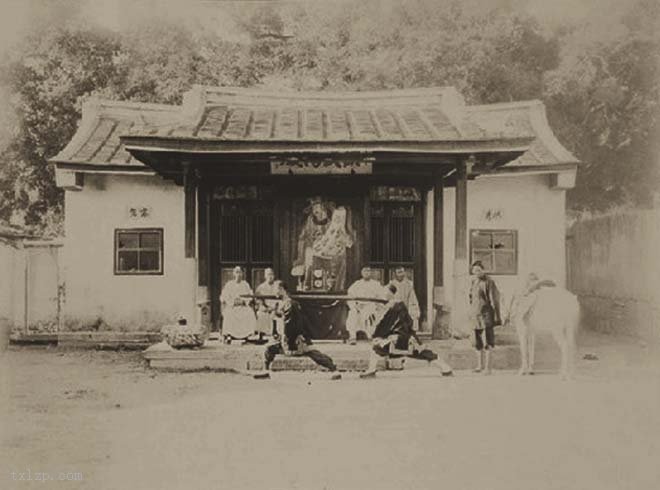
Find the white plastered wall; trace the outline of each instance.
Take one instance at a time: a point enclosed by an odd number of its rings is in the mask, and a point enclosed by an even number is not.
[[[504,302],[508,301],[529,272],[536,272],[540,277],[554,280],[560,285],[565,286],[565,190],[550,188],[550,176],[546,174],[533,175],[483,176],[468,182],[468,233],[473,229],[505,229],[518,230],[518,275],[492,275],[501,290]],[[455,190],[447,187],[444,191],[444,265],[443,269],[445,305],[451,306],[453,289],[452,285],[455,236]],[[487,215],[489,210],[494,217],[489,219]]]
[[[86,174],[82,191],[67,191],[65,199],[65,243],[63,253],[63,275],[66,286],[63,327],[80,329],[100,318],[112,330],[134,330],[156,329],[179,313],[194,319],[194,299],[196,287],[195,259],[184,259],[184,193],[182,188],[157,176],[137,175]],[[121,228],[163,228],[163,247],[164,271],[162,275],[114,275],[114,232]],[[150,215],[140,218],[130,217],[129,207],[147,208]]]

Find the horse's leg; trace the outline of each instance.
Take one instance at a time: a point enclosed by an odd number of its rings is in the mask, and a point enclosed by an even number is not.
[[[530,326],[527,336],[528,350],[527,370],[527,374],[533,374],[533,369],[535,357],[535,337],[534,332]]]
[[[555,341],[560,349],[560,364],[559,373],[562,378],[564,378],[565,374],[567,355],[567,350],[566,337],[563,323],[553,323],[551,327],[552,334]]]
[[[519,342],[519,346],[521,357],[521,366],[518,373],[519,375],[523,375],[527,373],[529,367],[528,354],[528,328],[524,321],[520,320],[516,327]]]
[[[567,324],[565,329],[567,357],[566,362],[565,379],[572,379],[575,371],[575,358],[577,354],[576,349],[576,328],[574,324],[571,323]]]

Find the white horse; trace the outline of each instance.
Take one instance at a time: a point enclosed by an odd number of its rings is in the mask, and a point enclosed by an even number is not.
[[[551,332],[561,351],[561,361],[560,374],[563,379],[569,379],[573,376],[576,351],[576,337],[580,319],[580,307],[577,297],[562,287],[542,287],[526,295],[520,295],[513,298],[504,323],[512,322],[517,330],[521,355],[521,367],[519,371],[520,375],[533,374],[535,333],[543,330]]]

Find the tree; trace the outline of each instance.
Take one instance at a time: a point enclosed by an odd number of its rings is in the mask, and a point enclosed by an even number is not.
[[[660,172],[658,168],[659,142],[658,112],[660,96],[660,7],[656,2],[644,0],[632,3],[625,14],[604,33],[590,29],[578,29],[563,38],[562,61],[557,69],[547,74],[545,95],[551,120],[559,137],[581,161],[576,188],[569,193],[569,204],[576,209],[601,210],[621,204],[649,207],[660,187]]]
[[[94,94],[113,99],[177,104],[193,84],[248,86],[266,85],[272,89],[357,90],[423,87],[447,85],[456,87],[471,104],[541,98],[546,103],[551,123],[560,140],[582,160],[576,189],[568,195],[570,207],[600,209],[621,203],[650,204],[658,184],[658,70],[660,60],[659,7],[653,0],[638,0],[611,14],[608,22],[577,23],[550,30],[537,18],[513,7],[521,3],[444,0],[366,0],[361,2],[345,1],[220,6],[210,18],[139,17],[117,31],[106,31],[67,10],[67,20],[37,23],[29,36],[0,64],[0,80],[12,103],[15,120],[4,120],[0,140],[0,220],[18,220],[37,227],[58,223],[63,195],[55,188],[52,167],[46,162],[69,141],[80,118],[81,100]]]
[[[1,168],[0,177],[0,220],[22,220],[28,226],[56,225],[62,204],[62,194],[55,186],[53,169],[46,160],[57,153],[73,135],[80,117],[79,98],[100,87],[107,85],[116,73],[112,57],[118,46],[117,38],[109,33],[82,27],[51,27],[26,39],[19,52],[14,52],[2,71],[2,81],[11,93],[11,106],[17,117],[15,133],[0,155]]]

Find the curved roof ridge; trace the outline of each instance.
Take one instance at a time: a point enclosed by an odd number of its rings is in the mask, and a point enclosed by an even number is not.
[[[180,110],[181,106],[168,104],[127,101],[119,101],[107,99],[89,99],[92,100],[96,100],[99,107],[117,108],[124,109],[135,110],[158,111],[174,112]]]
[[[292,99],[330,100],[337,99],[342,100],[365,99],[379,99],[384,98],[389,99],[399,97],[418,97],[438,95],[461,95],[453,86],[426,87],[422,88],[370,90],[361,91],[357,90],[347,91],[308,91],[286,90],[275,91],[267,90],[257,87],[247,87],[194,85],[193,89],[209,93],[219,93],[223,95],[233,95],[250,96],[258,98]]]
[[[548,121],[545,106],[541,103],[531,108],[531,119],[532,126],[539,136],[546,147],[560,163],[578,163],[579,161],[572,153],[561,144],[552,130]]]
[[[465,108],[471,112],[477,111],[492,110],[498,110],[531,107],[537,105],[544,106],[543,102],[539,99],[531,99],[522,101],[503,102],[484,104],[470,105]]]
[[[507,165],[518,165],[529,157],[541,164],[545,160],[552,159],[556,164],[567,163],[579,163],[578,159],[565,148],[557,138],[548,122],[544,103],[538,99],[530,99],[530,100],[477,105],[465,107],[468,113],[474,116],[492,114],[491,119],[499,111],[507,111],[512,114],[523,112],[530,128],[536,136],[536,140],[532,144],[528,152]],[[503,115],[497,117],[507,118]]]
[[[92,97],[83,102],[82,108],[82,116],[77,129],[72,138],[64,148],[49,160],[56,162],[66,162],[76,160],[75,156],[95,135],[102,119],[109,118],[115,121],[127,120],[132,122],[139,121],[146,122],[143,116],[147,115],[159,121],[163,116],[170,116],[181,111],[181,106],[162,104],[127,101],[118,101]],[[118,152],[121,146],[117,134],[113,139],[114,126],[106,136],[106,141],[118,147],[111,156]]]

